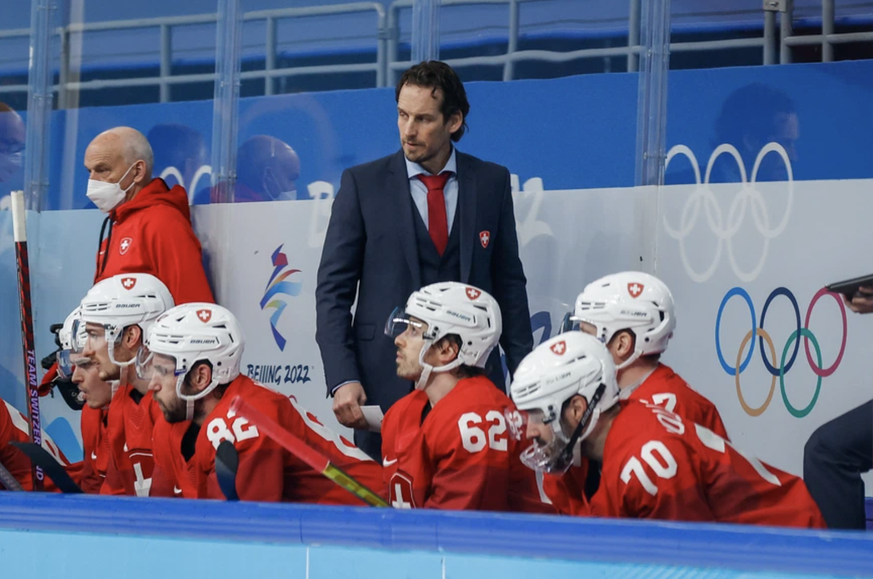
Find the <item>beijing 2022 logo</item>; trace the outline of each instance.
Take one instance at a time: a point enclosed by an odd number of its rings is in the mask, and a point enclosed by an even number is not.
[[[767,409],[773,397],[778,378],[782,399],[788,412],[796,418],[805,417],[811,412],[819,397],[823,378],[830,376],[839,368],[846,347],[847,337],[847,319],[845,307],[841,297],[822,288],[813,296],[801,325],[801,310],[793,293],[785,287],[778,287],[769,294],[760,312],[760,324],[757,317],[755,305],[748,292],[740,287],[734,287],[725,294],[719,307],[715,322],[715,346],[720,365],[728,375],[735,377],[737,396],[744,411],[751,416],[759,416]],[[842,335],[838,353],[834,361],[827,367],[823,366],[822,354],[818,339],[809,326],[812,312],[819,300],[825,296],[831,296],[839,305],[842,327]],[[728,350],[729,359],[725,358],[720,336],[721,322],[727,304],[732,297],[740,297],[747,304],[751,320],[751,328],[739,344],[734,358],[733,350]],[[785,384],[785,376],[797,361],[801,339],[804,343],[805,358],[809,367],[817,377],[815,390],[811,400],[803,407],[796,406],[789,399]],[[762,363],[772,378],[766,399],[759,407],[753,407],[745,400],[740,383],[740,375],[747,369],[756,351],[754,337],[757,337]],[[764,326],[768,311],[774,300],[781,296],[789,301],[793,310],[796,325],[779,353]],[[816,356],[814,362],[809,346],[811,342]],[[751,340],[751,345],[744,357],[745,349]],[[768,347],[765,351],[765,342]]]
[[[284,244],[281,244],[272,254],[273,271],[267,284],[264,295],[260,302],[261,309],[271,308],[275,309],[270,319],[271,328],[274,339],[279,349],[283,351],[286,344],[286,338],[279,332],[277,325],[284,310],[287,306],[287,302],[283,299],[279,299],[278,296],[299,296],[302,286],[302,282],[288,281],[289,277],[296,273],[301,273],[300,269],[289,269],[289,262],[287,256],[282,250]]]

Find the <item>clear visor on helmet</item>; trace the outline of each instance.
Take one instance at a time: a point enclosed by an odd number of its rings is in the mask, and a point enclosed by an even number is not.
[[[74,321],[71,334],[72,338],[71,342],[72,352],[81,354],[87,351],[93,352],[98,351],[106,345],[106,329],[102,325],[94,323],[88,325],[83,319]]]
[[[96,362],[92,358],[85,356],[80,352],[65,349],[57,352],[56,357],[58,365],[57,373],[60,378],[64,380],[71,380],[76,367],[86,370],[93,366]]]
[[[384,334],[394,339],[408,330],[413,336],[424,335],[428,327],[426,323],[412,317],[404,311],[402,307],[396,307],[386,321]]]
[[[570,332],[571,331],[579,331],[597,337],[598,335],[597,329],[595,325],[571,313],[567,313],[563,318],[560,333]]]
[[[183,371],[177,371],[176,358],[172,356],[151,352],[147,346],[142,346],[139,350],[136,357],[136,370],[138,378],[142,380],[150,381],[155,377],[162,379],[169,376],[178,376]]]
[[[524,441],[530,439],[531,443],[521,454],[520,459],[527,467],[533,470],[549,473],[563,473],[572,465],[573,457],[572,449],[568,449],[573,437],[569,437],[563,432],[559,420],[553,415],[547,414],[539,409],[533,409],[529,411],[506,409],[504,413],[511,435],[517,440]]]

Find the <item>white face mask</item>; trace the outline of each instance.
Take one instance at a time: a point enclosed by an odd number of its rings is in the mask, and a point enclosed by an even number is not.
[[[107,213],[111,211],[115,208],[123,201],[126,194],[133,186],[134,182],[126,189],[121,189],[120,184],[136,163],[133,163],[117,183],[112,183],[93,180],[89,179],[86,195],[97,207],[101,212]]]

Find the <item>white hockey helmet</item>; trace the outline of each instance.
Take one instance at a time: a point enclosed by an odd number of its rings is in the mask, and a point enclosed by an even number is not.
[[[500,339],[502,328],[501,312],[497,301],[489,294],[475,287],[457,282],[441,282],[426,286],[410,295],[405,308],[396,308],[386,321],[385,334],[393,338],[404,332],[409,325],[414,325],[416,319],[427,324],[427,330],[424,335],[424,343],[418,359],[424,371],[416,383],[416,388],[423,389],[431,373],[448,371],[463,365],[485,369],[488,357]],[[461,341],[459,353],[454,362],[435,368],[424,362],[424,355],[431,346],[447,335],[457,335]]]
[[[665,351],[676,325],[673,297],[668,287],[659,279],[649,274],[630,271],[606,276],[587,285],[576,299],[574,312],[565,319],[563,330],[579,330],[584,322],[594,327],[595,335],[606,345],[621,330],[630,330],[635,336],[635,351],[628,359],[618,366],[618,370],[625,368],[641,356],[656,354]]]
[[[575,449],[581,441],[589,436],[602,413],[619,402],[619,390],[615,376],[615,368],[612,357],[603,344],[593,336],[576,331],[570,331],[554,337],[541,344],[523,359],[516,371],[510,389],[511,396],[519,412],[508,411],[507,416],[513,436],[523,441],[527,431],[526,421],[533,421],[551,425],[555,437],[545,446],[536,440],[521,456],[522,462],[532,469],[548,472],[564,472],[571,465]],[[574,431],[568,435],[561,426],[563,404],[575,395],[581,395],[588,402],[588,408]]]
[[[130,273],[117,275],[99,282],[92,287],[80,303],[80,323],[91,323],[104,326],[109,358],[113,364],[127,366],[133,363],[134,358],[127,362],[118,362],[114,356],[114,346],[121,337],[125,328],[135,325],[140,327],[144,340],[149,328],[160,315],[174,306],[174,300],[167,287],[156,276],[140,273]],[[79,328],[74,326],[74,333],[78,334]]]
[[[148,367],[154,354],[159,354],[175,360],[176,392],[179,398],[190,403],[206,396],[219,385],[230,383],[240,375],[241,359],[245,345],[245,338],[238,320],[229,310],[216,304],[206,303],[188,303],[170,309],[152,325],[146,338],[146,346],[137,359],[137,368],[141,376],[148,373]],[[212,369],[212,381],[207,388],[195,395],[182,394],[184,378],[197,362],[210,362]]]
[[[88,336],[85,331],[85,324],[77,323],[80,319],[80,308],[76,307],[67,317],[58,333],[58,338],[60,342],[60,349],[56,354],[56,358],[58,366],[57,375],[62,379],[71,379],[74,368],[76,356],[81,354]],[[75,340],[73,335],[74,325],[76,330]]]

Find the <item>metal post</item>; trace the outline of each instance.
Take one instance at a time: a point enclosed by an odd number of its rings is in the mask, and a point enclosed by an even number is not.
[[[265,69],[268,74],[265,77],[265,95],[269,96],[274,94],[274,80],[268,73],[276,68],[277,44],[277,20],[273,17],[267,17],[266,22],[266,52]]]
[[[40,211],[41,201],[48,189],[49,169],[49,142],[53,99],[51,66],[51,44],[53,32],[51,24],[57,7],[53,0],[32,0],[29,68],[28,73],[28,102],[24,167],[25,209]]]
[[[828,37],[834,33],[835,11],[834,0],[822,0],[822,62],[829,62],[833,61],[834,55],[834,48]]]
[[[392,64],[398,60],[399,56],[398,52],[399,38],[399,15],[398,17],[399,7],[393,3],[388,7],[388,21],[387,25],[388,33],[386,67],[387,74],[386,81],[386,86],[392,86],[396,83],[395,75]]]
[[[378,28],[377,39],[377,53],[376,58],[377,70],[376,87],[382,87],[387,86],[386,81],[388,76],[387,55],[387,45],[389,41],[390,30],[386,26],[386,16],[384,11],[379,11],[377,17],[377,24]]]
[[[236,177],[236,159],[240,78],[242,19],[241,0],[219,0],[216,45],[216,74],[214,94],[212,151],[211,165],[213,170],[212,179],[213,187],[211,197],[212,203],[225,203],[234,201],[234,188]]]
[[[766,65],[776,64],[776,45],[777,41],[776,36],[776,13],[778,10],[778,2],[771,0],[765,0],[763,8],[764,12],[763,64]]]
[[[511,81],[514,75],[514,62],[512,56],[518,49],[519,27],[520,9],[518,0],[509,0],[509,29],[508,38],[507,59],[504,65],[503,76],[503,81]]]
[[[780,56],[780,64],[790,64],[792,61],[792,49],[785,41],[793,35],[793,0],[778,0],[780,6],[781,18],[781,28],[780,33],[781,37]]]
[[[163,23],[160,27],[160,76],[161,78],[159,87],[160,102],[165,103],[170,102],[170,86],[166,79],[171,75],[172,51],[172,32],[170,26]]]
[[[636,171],[636,186],[663,185],[664,163],[666,155],[666,119],[667,85],[669,66],[670,22],[670,0],[648,0],[642,4],[641,19],[641,51],[638,100]]]
[[[439,46],[440,12],[441,0],[414,0],[413,4],[412,25],[412,63],[439,59]]]
[[[628,48],[638,47],[640,44],[640,18],[641,6],[640,0],[630,0],[628,43]],[[639,69],[639,54],[632,53],[628,53],[627,58],[627,72],[637,72]]]
[[[67,92],[66,88],[69,81],[69,62],[70,64],[69,52],[70,48],[69,43],[69,36],[66,27],[62,26],[58,31],[60,43],[59,74],[58,91],[58,109],[67,109]]]

